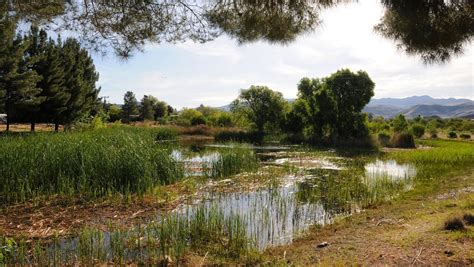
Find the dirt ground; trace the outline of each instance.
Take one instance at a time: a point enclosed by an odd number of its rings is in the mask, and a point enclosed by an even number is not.
[[[467,226],[466,231],[448,231],[443,229],[444,222],[449,218],[456,217],[461,218],[465,214],[474,214],[474,171],[469,175],[452,178],[460,189],[446,189],[436,195],[425,197],[414,197],[370,208],[358,214],[340,220],[334,224],[318,229],[312,229],[309,234],[289,245],[266,250],[265,257],[269,263],[299,266],[330,265],[372,265],[379,266],[384,265],[410,266],[414,265],[461,266],[472,266],[474,262],[474,226]]]

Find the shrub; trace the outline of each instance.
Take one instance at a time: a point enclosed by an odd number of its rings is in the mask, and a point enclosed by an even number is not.
[[[411,128],[410,130],[413,135],[418,138],[420,138],[424,135],[425,131],[425,127],[423,125],[419,124],[414,124]]]
[[[462,133],[461,135],[460,133],[460,138],[465,139],[470,139],[471,137],[471,135],[466,133]]]
[[[405,133],[395,133],[392,138],[391,140],[391,144],[393,147],[402,148],[414,148],[416,147],[414,139],[412,134],[404,132]]]
[[[468,225],[474,225],[474,215],[470,214],[465,214],[463,217],[463,219],[466,223]]]
[[[379,132],[377,137],[378,141],[382,146],[386,146],[389,145],[390,141],[390,134],[388,132],[382,131],[383,132]]]
[[[193,126],[200,125],[204,125],[206,124],[206,120],[204,116],[196,116],[198,117],[193,117],[191,120],[191,125]]]
[[[461,219],[457,218],[451,218],[444,222],[444,230],[455,231],[462,231],[466,229],[464,224]]]
[[[451,130],[448,134],[448,137],[451,138],[457,138],[457,136],[456,132],[452,131]]]

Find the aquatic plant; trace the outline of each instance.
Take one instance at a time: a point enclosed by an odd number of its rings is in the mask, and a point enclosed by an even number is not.
[[[169,150],[155,143],[154,139],[155,131],[129,127],[114,127],[92,131],[54,134],[39,134],[23,136],[9,136],[0,138],[0,181],[0,203],[28,200],[39,196],[62,195],[73,195],[80,194],[85,197],[97,197],[115,194],[135,194],[142,195],[157,185],[173,183],[183,177],[183,170],[179,163],[170,156]]]
[[[229,176],[237,174],[244,171],[255,171],[258,167],[258,160],[253,150],[245,146],[239,145],[235,145],[228,148],[221,149],[215,160],[208,162],[203,163],[203,169],[206,176],[214,178],[220,178]]]
[[[63,265],[93,265],[109,262],[118,265],[131,261],[143,264],[150,264],[154,265],[172,261],[178,265],[190,250],[203,255],[208,253],[216,257],[246,261],[255,255],[254,241],[248,238],[246,232],[246,226],[238,216],[226,216],[220,211],[215,208],[205,208],[201,206],[194,211],[185,213],[179,212],[168,214],[157,220],[144,225],[138,225],[128,230],[112,229],[108,232],[88,227],[81,230],[76,238],[69,239],[65,238],[55,241],[51,244],[44,244],[36,243],[30,251],[26,244],[19,245],[11,239],[0,238],[0,245],[2,249],[5,242],[8,246],[8,253],[2,258],[3,263],[15,265],[20,264],[37,265],[50,264]]]

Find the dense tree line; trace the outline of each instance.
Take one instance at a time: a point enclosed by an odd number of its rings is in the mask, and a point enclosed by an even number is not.
[[[68,126],[90,114],[91,110],[99,104],[98,94],[100,89],[95,87],[99,76],[88,52],[73,38],[68,38],[63,42],[59,37],[56,41],[48,37],[46,31],[33,26],[27,34],[21,35],[16,33],[17,22],[6,14],[2,14],[0,22],[0,110],[7,114],[7,132],[11,123],[21,122],[31,124],[31,130],[35,131],[35,123],[54,123],[57,131],[60,124]]]
[[[291,104],[284,99],[281,93],[273,91],[267,87],[261,86],[253,86],[246,90],[242,90],[240,96],[233,102],[232,110],[243,114],[252,124],[255,130],[259,133],[279,131],[289,134],[303,141],[314,143],[323,143],[330,144],[363,142],[369,135],[367,124],[368,122],[366,114],[362,113],[362,109],[370,100],[374,93],[373,90],[375,85],[366,72],[360,71],[354,73],[347,69],[343,69],[325,78],[303,78],[298,85],[298,98]]]
[[[113,104],[113,108],[109,109],[109,121],[115,121],[120,120],[126,123],[139,120],[144,121],[157,121],[165,118],[176,111],[173,108],[165,102],[159,100],[155,97],[150,95],[144,95],[139,103],[135,95],[132,91],[127,91],[124,96],[124,103],[121,108]],[[111,109],[114,112],[110,112]]]

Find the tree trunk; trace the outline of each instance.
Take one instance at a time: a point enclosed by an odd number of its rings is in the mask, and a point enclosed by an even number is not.
[[[34,132],[35,130],[35,122],[31,122],[31,129],[30,127],[31,132]]]
[[[55,132],[58,132],[59,128],[59,123],[57,122],[55,122]]]
[[[8,119],[8,115],[7,117],[6,124],[6,132],[9,132],[10,128],[10,123]]]

